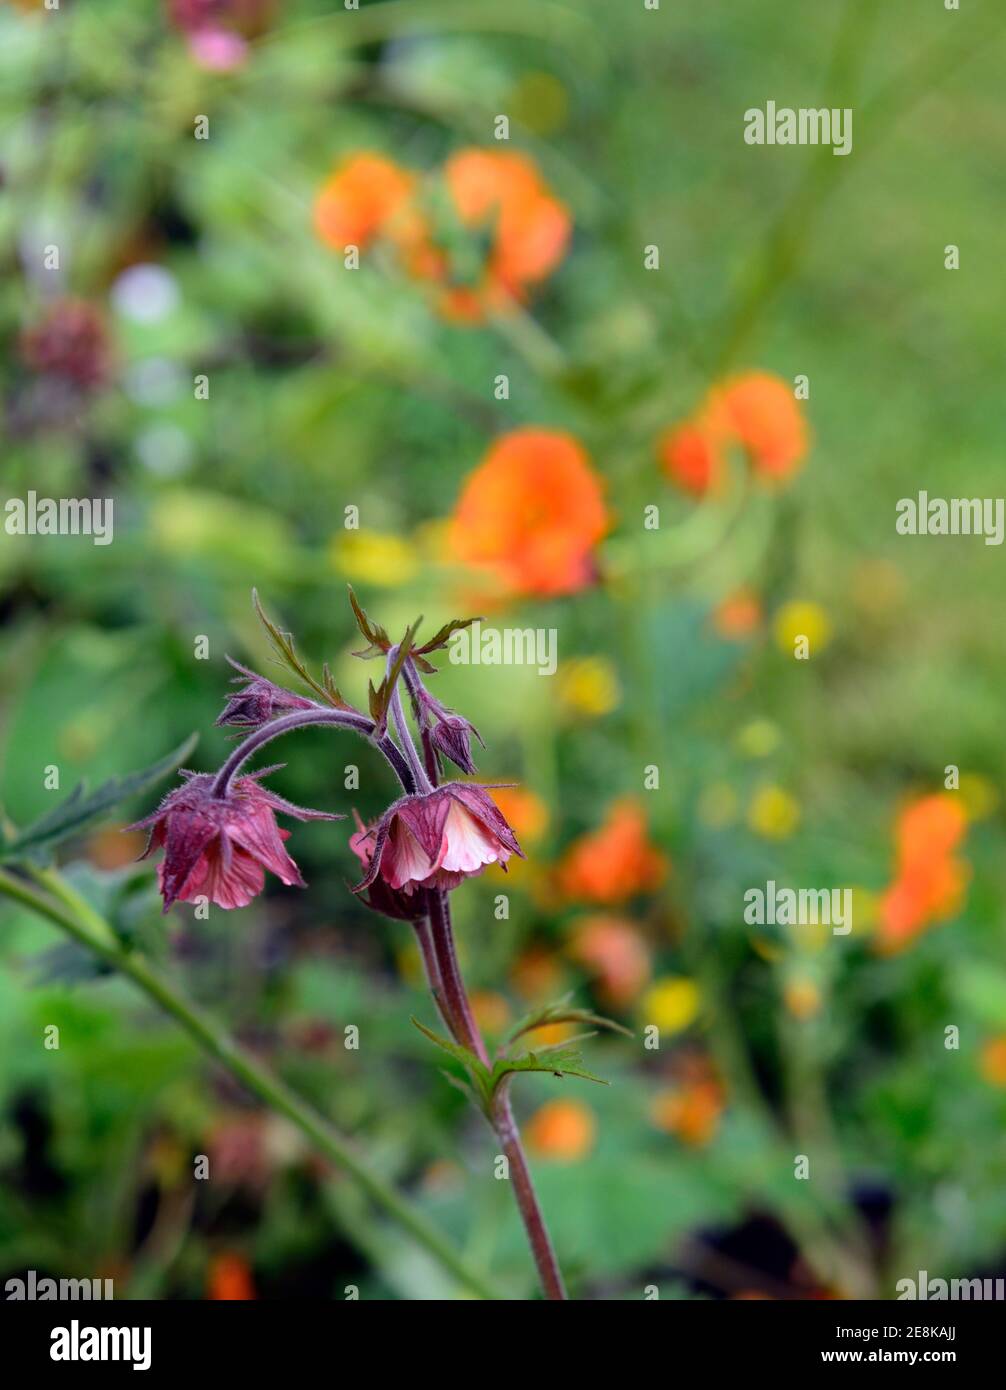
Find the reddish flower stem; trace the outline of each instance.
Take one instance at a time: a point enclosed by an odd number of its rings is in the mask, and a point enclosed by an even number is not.
[[[564,1300],[568,1298],[556,1256],[537,1197],[508,1094],[508,1082],[504,1081],[497,1091],[490,1119],[507,1158],[514,1193],[546,1298],[550,1300]],[[490,1065],[487,1050],[471,1010],[455,952],[448,895],[443,891],[430,892],[431,911],[430,916],[431,935],[443,986],[444,1004],[450,1016],[448,1022],[457,1041],[476,1054],[485,1065]]]
[[[429,893],[431,936],[438,963],[445,1001],[456,1040],[473,1052],[486,1066],[490,1065],[488,1053],[472,1012],[458,964],[452,929],[449,900],[446,892],[434,890]]]
[[[212,792],[217,798],[226,796],[233,778],[252,754],[273,739],[298,728],[317,724],[347,728],[370,740],[376,727],[372,720],[360,713],[319,707],[295,712],[272,721],[257,729],[236,747],[217,773]],[[411,770],[403,755],[390,737],[385,736],[373,743],[385,756],[407,792],[415,792],[415,785]]]
[[[509,1082],[505,1080],[497,1092],[494,1108],[493,1123],[508,1161],[515,1197],[520,1211],[546,1299],[553,1301],[562,1301],[568,1298],[554,1248],[545,1223],[512,1109],[509,1093]]]

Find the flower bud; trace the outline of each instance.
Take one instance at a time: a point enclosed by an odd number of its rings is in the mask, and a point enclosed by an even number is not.
[[[437,720],[430,731],[429,738],[437,753],[451,761],[465,773],[472,774],[478,771],[471,755],[471,735],[477,738],[484,748],[485,746],[477,730],[463,717],[451,714]]]
[[[268,722],[283,712],[314,708],[314,702],[290,692],[228,658],[231,665],[243,674],[233,680],[233,684],[244,684],[244,688],[229,695],[227,704],[215,722],[217,726],[229,725],[247,728],[254,728]]]

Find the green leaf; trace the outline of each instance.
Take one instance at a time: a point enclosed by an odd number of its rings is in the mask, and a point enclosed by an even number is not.
[[[443,625],[431,639],[415,651],[418,656],[446,647],[453,633],[467,628],[477,621],[483,621],[479,616],[465,619],[453,619]],[[424,667],[428,667],[430,663],[423,663]]]
[[[284,665],[318,696],[335,708],[346,709],[352,708],[343,698],[334,683],[327,664],[323,669],[323,684],[318,684],[296,652],[294,639],[291,633],[278,627],[264,612],[256,588],[252,592],[253,603],[258,617],[265,629],[279,664]]]
[[[149,768],[109,780],[88,796],[85,783],[79,784],[68,797],[0,849],[0,862],[28,861],[42,865],[51,861],[52,852],[58,844],[80,833],[123,801],[144,791],[181,765],[196,746],[198,735],[194,733],[181,745]]]
[[[474,1086],[474,1098],[480,1107],[488,1112],[493,1090],[489,1070],[479,1058],[465,1047],[439,1035],[411,1016],[410,1021],[425,1037],[439,1047],[465,1068]],[[465,1083],[457,1083],[463,1087]]]
[[[583,1064],[581,1055],[577,1048],[565,1044],[541,1050],[516,1058],[501,1058],[496,1061],[490,1075],[490,1082],[493,1094],[506,1078],[512,1074],[527,1072],[550,1073],[559,1078],[570,1076],[604,1085],[610,1084],[586,1069]]]
[[[612,1020],[586,1009],[576,1008],[568,1003],[572,996],[567,994],[561,1000],[529,1013],[521,1019],[507,1037],[508,1046],[524,1035],[539,1028],[559,1023],[569,1022],[586,1024],[595,1028],[602,1028],[631,1037],[632,1031]]]
[[[362,634],[371,645],[367,650],[353,654],[366,659],[388,653],[392,644],[387,632],[381,625],[371,623],[365,611],[359,603],[351,585],[348,586],[350,600],[358,626]]]

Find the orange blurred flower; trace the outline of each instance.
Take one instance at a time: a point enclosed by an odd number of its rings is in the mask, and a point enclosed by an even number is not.
[[[666,431],[658,440],[658,455],[666,475],[682,490],[698,497],[719,490],[726,482],[726,450],[734,445],[743,449],[754,477],[764,484],[778,484],[790,478],[803,462],[809,447],[809,432],[803,412],[788,383],[771,373],[752,371],[735,376],[714,387],[694,415]]]
[[[449,541],[457,560],[490,571],[506,591],[516,594],[554,595],[573,592],[587,585],[594,576],[592,549],[608,530],[609,522],[599,478],[580,444],[568,433],[526,427],[497,439],[479,466],[468,476],[454,511]]]
[[[528,1147],[537,1156],[565,1162],[573,1162],[586,1157],[593,1148],[596,1141],[597,1124],[594,1112],[584,1103],[573,1100],[555,1100],[542,1105],[531,1117],[525,1129],[525,1134]]]
[[[712,619],[714,628],[718,635],[728,640],[737,640],[751,635],[761,624],[763,617],[763,610],[759,597],[751,588],[743,587],[734,591],[723,599],[713,611]]]
[[[248,1262],[242,1255],[231,1252],[222,1252],[211,1257],[207,1274],[206,1299],[221,1301],[236,1301],[253,1300],[256,1296],[251,1268]]]
[[[559,890],[569,899],[608,904],[622,902],[638,893],[655,889],[666,876],[668,865],[666,857],[647,840],[645,815],[639,803],[630,797],[613,802],[601,827],[580,837],[568,849],[557,869]]]
[[[564,980],[562,967],[553,953],[541,946],[529,946],[517,959],[511,971],[511,978],[515,989],[528,1001],[536,1003],[561,993]]]
[[[946,793],[934,793],[913,802],[901,812],[895,825],[896,867],[894,879],[879,902],[876,946],[883,954],[891,954],[908,946],[930,924],[953,915],[960,905],[967,882],[968,866],[953,854],[966,834],[966,815],[958,799]]]
[[[461,223],[469,229],[491,231],[492,241],[479,286],[446,290],[445,311],[452,316],[477,321],[485,309],[504,310],[510,301],[522,301],[529,287],[547,277],[561,261],[568,244],[572,222],[565,206],[552,196],[531,159],[519,153],[472,148],[459,151],[448,160],[444,172],[448,192]]]
[[[650,1118],[656,1127],[675,1136],[685,1144],[699,1148],[712,1140],[716,1133],[726,1104],[724,1089],[709,1059],[700,1055],[692,1055],[678,1060],[680,1078],[675,1086],[659,1091],[653,1098],[650,1108]]]
[[[725,433],[739,441],[747,452],[754,474],[766,482],[781,482],[792,476],[806,456],[809,439],[806,421],[791,387],[782,379],[769,373],[753,371],[734,377],[716,395],[714,409],[721,418]]]
[[[418,235],[418,225],[411,203],[416,181],[414,176],[384,156],[373,153],[358,153],[343,160],[319,191],[314,204],[314,227],[319,238],[334,249],[344,253],[348,245],[356,245],[362,251],[376,235],[397,229],[409,241]]]
[[[722,485],[724,468],[720,434],[701,416],[672,427],[661,436],[658,442],[658,455],[666,474],[683,491],[699,497],[716,490]]]
[[[1006,1088],[1006,1035],[998,1035],[987,1040],[982,1047],[980,1057],[980,1069],[985,1080],[997,1087]]]
[[[600,998],[610,1007],[621,1007],[633,1001],[650,979],[651,971],[650,951],[634,923],[617,917],[594,916],[585,919],[576,925],[569,947],[569,954],[596,976],[595,987]]]
[[[528,843],[540,838],[548,824],[548,808],[538,795],[522,787],[493,788],[492,797],[506,820],[522,843]]]
[[[570,238],[571,220],[567,208],[552,195],[531,159],[519,153],[471,148],[458,151],[446,163],[443,174],[448,206],[455,221],[452,238],[438,216],[437,200],[425,197],[422,179],[382,155],[366,152],[347,157],[323,185],[315,200],[314,223],[319,239],[340,252],[353,243],[362,249],[378,234],[393,242],[406,273],[435,287],[440,311],[449,319],[474,324],[525,299],[530,288],[548,276],[562,260]],[[472,267],[466,270],[456,242],[459,235],[471,240]]]

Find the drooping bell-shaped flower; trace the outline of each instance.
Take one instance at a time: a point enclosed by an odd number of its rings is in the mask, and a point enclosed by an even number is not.
[[[193,901],[202,895],[225,910],[245,906],[263,890],[266,868],[287,885],[305,886],[297,865],[283,847],[289,832],[278,829],[276,812],[301,820],[340,820],[343,816],[299,807],[260,785],[260,779],[276,768],[236,778],[224,796],[213,794],[214,775],[181,773],[187,780],[169,794],[154,813],[128,828],[149,828],[150,836],[142,859],[161,846],[166,853],[157,873],[166,912],[175,901]]]
[[[373,829],[373,846],[366,872],[354,891],[369,889],[379,877],[390,889],[410,895],[418,888],[453,889],[465,878],[477,875],[489,864],[497,863],[504,867],[512,854],[524,857],[512,830],[484,787],[452,781],[428,793],[403,797],[388,809]]]

